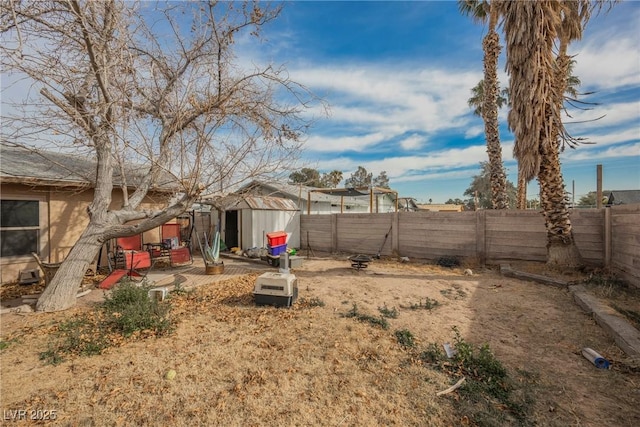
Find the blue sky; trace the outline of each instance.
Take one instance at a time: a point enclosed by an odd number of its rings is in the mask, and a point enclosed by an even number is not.
[[[264,42],[258,44],[252,36],[238,36],[236,46],[239,63],[250,67],[268,62],[286,67],[292,79],[308,87],[329,105],[329,116],[316,107],[306,113],[317,120],[306,136],[300,166],[316,168],[322,172],[341,170],[347,179],[360,165],[376,176],[384,170],[390,179],[390,186],[406,197],[415,197],[420,202],[442,203],[449,199],[461,198],[480,168],[479,163],[487,160],[482,120],[466,105],[472,89],[483,76],[481,42],[487,28],[459,14],[456,0],[441,1],[417,1],[337,2],[286,1],[281,16],[263,29]],[[588,111],[572,111],[567,127],[573,136],[586,138],[593,143],[561,154],[566,191],[572,192],[575,184],[575,200],[596,189],[596,165],[603,165],[604,190],[640,189],[640,34],[640,1],[623,1],[608,12],[593,17],[587,26],[583,40],[572,44],[570,50],[577,62],[573,73],[582,81],[581,92],[595,92],[582,100],[598,104]],[[517,166],[512,156],[513,136],[506,128],[507,108],[500,111],[503,158],[510,182],[517,183]],[[32,93],[22,84],[13,85],[3,74],[2,97],[6,99]],[[503,53],[498,75],[504,88],[508,84]],[[536,180],[529,184],[528,197],[537,199],[539,191]]]
[[[370,2],[298,2],[286,2],[282,16],[271,24],[264,33],[268,40],[260,46],[239,44],[242,54],[286,65],[293,79],[307,86],[330,104],[330,116],[319,119],[307,136],[303,158],[307,166],[323,171],[342,170],[346,179],[360,165],[375,175],[387,171],[391,186],[403,196],[412,196],[423,202],[443,203],[450,198],[464,198],[463,193],[479,170],[479,162],[487,160],[482,122],[467,105],[471,89],[482,77],[482,40],[487,28],[459,14],[456,1]],[[583,100],[600,104],[589,111],[572,111],[572,121],[587,122],[566,125],[573,136],[588,138],[594,144],[563,152],[561,158],[567,191],[575,190],[576,201],[588,192],[596,190],[596,164],[603,164],[604,189],[640,189],[640,37],[637,32],[640,22],[640,1],[617,4],[609,13],[601,13],[589,22],[583,39],[569,48],[577,62],[574,73],[582,80],[581,91],[595,91]],[[503,156],[510,182],[517,183],[517,165],[512,157],[513,135],[506,130],[506,108],[501,111]],[[537,198],[539,190],[535,180],[529,185],[528,198]],[[503,55],[499,68],[501,84],[507,86]],[[587,121],[603,115],[599,121]]]

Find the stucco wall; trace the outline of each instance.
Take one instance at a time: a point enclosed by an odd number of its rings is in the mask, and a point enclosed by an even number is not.
[[[40,201],[40,219],[41,231],[39,245],[40,256],[44,262],[61,262],[67,255],[88,223],[87,209],[93,197],[93,189],[81,190],[74,188],[35,187],[18,184],[1,184],[0,189],[1,199],[36,199]],[[0,258],[0,283],[12,282],[18,279],[20,270],[37,269],[37,264],[31,256]],[[147,242],[160,242],[160,233],[158,228],[145,233],[144,238]],[[122,193],[118,190],[114,190],[112,206],[116,207],[122,205]],[[156,200],[150,198],[143,204],[147,208],[159,205],[160,199]]]

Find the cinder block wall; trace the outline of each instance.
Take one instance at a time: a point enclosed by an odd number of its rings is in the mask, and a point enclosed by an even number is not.
[[[444,256],[454,256],[477,259],[481,262],[494,263],[511,260],[546,261],[546,231],[543,216],[536,211],[502,210],[483,210],[474,212],[405,212],[378,214],[301,215],[301,249],[323,252],[340,252],[386,256],[394,254],[425,260],[434,260]],[[571,214],[574,238],[585,263],[592,266],[609,266],[622,275],[630,282],[640,286],[640,205],[622,205],[601,209],[575,209]]]

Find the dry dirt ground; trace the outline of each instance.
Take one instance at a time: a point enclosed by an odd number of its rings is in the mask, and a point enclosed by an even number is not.
[[[31,421],[16,421],[12,411],[25,410],[27,417],[55,410],[56,420],[40,424],[80,426],[105,425],[204,426],[443,426],[474,425],[479,422],[455,411],[458,391],[436,397],[456,380],[432,368],[416,357],[431,343],[453,342],[455,326],[464,340],[478,346],[486,343],[514,378],[525,379],[532,406],[524,425],[561,426],[640,426],[640,371],[593,320],[579,309],[567,290],[501,276],[496,269],[473,269],[473,275],[464,275],[465,267],[445,268],[432,265],[376,260],[367,268],[356,272],[345,259],[310,259],[293,271],[298,279],[299,301],[291,309],[254,306],[252,292],[257,272],[197,287],[190,294],[172,297],[177,330],[167,337],[134,338],[122,341],[97,356],[71,358],[58,365],[48,365],[39,359],[57,322],[92,308],[86,303],[62,314],[2,315],[1,339],[7,344],[1,352],[1,405],[4,425],[21,425]],[[358,312],[379,316],[381,307],[397,311],[398,317],[388,319],[388,330],[344,316],[356,304]],[[583,347],[593,348],[613,363],[611,370],[599,370],[580,354]],[[403,349],[393,331],[408,329],[416,339],[415,349]],[[164,374],[172,368],[178,375],[169,381]],[[423,308],[427,302],[439,302],[433,309]],[[512,425],[495,419],[493,425]]]

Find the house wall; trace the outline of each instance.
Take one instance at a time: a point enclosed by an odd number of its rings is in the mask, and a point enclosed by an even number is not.
[[[91,202],[94,193],[91,189],[81,190],[71,188],[65,189],[50,187],[37,187],[18,184],[1,184],[0,191],[3,199],[40,200],[40,237],[39,246],[40,256],[43,261],[53,263],[63,261],[77,240],[88,224],[87,208]],[[0,258],[0,283],[12,282],[18,279],[20,270],[37,269],[37,264],[31,256]],[[158,228],[144,233],[144,242],[160,242],[160,232]],[[112,206],[122,205],[122,196],[120,190],[114,190]],[[148,198],[144,206],[148,208],[159,206],[160,200],[156,201]],[[106,250],[103,250],[103,264],[106,264]]]
[[[546,229],[542,215],[535,211],[507,210],[482,210],[473,212],[400,212],[396,214],[318,215],[306,215],[301,217],[301,249],[322,252],[339,252],[388,255],[395,254],[411,258],[433,260],[447,256],[476,259],[481,262],[494,263],[513,260],[546,261]],[[570,212],[575,242],[586,264],[594,266],[610,265],[617,272],[623,274],[630,282],[640,286],[640,205],[625,205],[602,209],[581,209]]]
[[[242,220],[241,235],[242,249],[258,247],[266,247],[267,243],[266,233],[277,231],[286,231],[288,235],[287,243],[289,248],[299,247],[300,241],[300,213],[295,211],[261,210],[243,209],[241,216]]]

